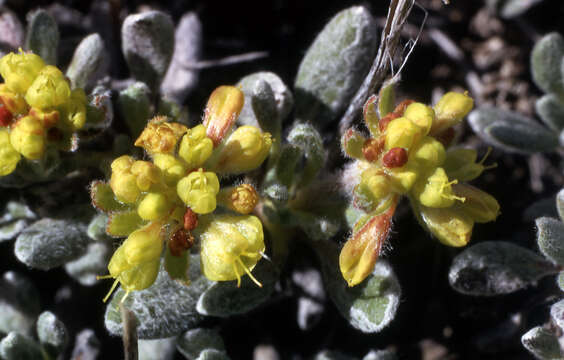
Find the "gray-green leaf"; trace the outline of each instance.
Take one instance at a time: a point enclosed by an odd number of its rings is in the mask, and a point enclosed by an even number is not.
[[[0,358],[7,360],[35,360],[42,359],[43,355],[40,346],[33,341],[33,339],[25,335],[15,332],[11,332],[0,341]]]
[[[554,333],[540,326],[538,326],[531,329],[521,337],[521,341],[524,347],[529,351],[537,358],[543,360],[551,360],[562,359],[563,354],[559,344],[558,339]]]
[[[550,313],[551,317],[556,324],[557,325],[562,329],[564,330],[564,299],[552,305],[550,309]]]
[[[295,86],[296,114],[297,118],[303,121],[312,121],[323,126],[329,125],[345,108],[358,89],[370,67],[377,45],[377,36],[376,23],[368,10],[362,6],[356,6],[344,10],[335,15],[319,34],[308,50],[301,63],[296,77]]]
[[[560,99],[558,95],[554,94],[547,94],[542,97],[536,101],[535,106],[536,111],[539,116],[544,123],[554,131],[559,132],[564,129],[564,102]]]
[[[563,189],[559,191],[556,197],[556,205],[557,209],[560,219],[564,221],[564,189]]]
[[[60,354],[64,349],[68,341],[68,336],[66,327],[54,314],[48,311],[44,311],[38,318],[36,328],[38,337],[42,345],[52,354]]]
[[[87,248],[86,253],[77,259],[69,262],[65,264],[65,269],[68,274],[82,285],[86,286],[90,286],[94,285],[98,282],[96,277],[107,272],[107,264],[108,264],[112,254],[112,250],[108,244],[104,242],[90,243]]]
[[[564,85],[562,81],[561,66],[562,60],[564,56],[564,40],[560,34],[553,32],[546,35],[536,43],[531,54],[531,68],[533,79],[539,88],[548,93],[553,92],[564,96]]]
[[[43,9],[40,9],[28,15],[28,23],[27,34],[25,44],[25,48],[32,51],[43,59],[47,64],[56,65],[57,61],[57,51],[59,40],[59,34],[58,27],[54,19]]]
[[[217,352],[224,355],[216,358],[221,359],[228,359],[228,358],[225,352],[225,347],[222,339],[218,332],[212,329],[196,328],[188,331],[180,337],[178,338],[177,349],[186,359],[193,360],[199,360],[208,359],[211,354],[205,355],[206,352]]]
[[[469,123],[475,132],[485,141],[510,152],[529,153],[551,151],[555,149],[558,145],[558,135],[542,126],[532,120],[517,113],[495,108],[481,108],[474,111],[470,114],[468,119]]]
[[[76,258],[85,252],[89,239],[86,233],[86,226],[76,222],[68,220],[57,220],[48,218],[44,218],[34,223],[23,231],[18,237],[15,244],[15,255],[22,262],[31,267],[43,270],[48,270],[61,265]]]
[[[274,290],[278,275],[273,264],[269,261],[264,259],[260,261],[252,272],[253,276],[263,285],[259,288],[248,276],[244,276],[241,280],[241,286],[238,288],[235,281],[227,281],[217,282],[210,286],[199,298],[196,309],[200,314],[221,317],[228,317],[234,315],[245,313],[265,302],[270,296]]]
[[[536,220],[537,232],[537,242],[542,253],[550,260],[560,265],[564,265],[564,223],[555,219],[547,217],[541,217]]]
[[[108,64],[107,60],[109,56],[105,50],[103,40],[99,34],[95,33],[84,38],[77,47],[70,64],[65,74],[71,81],[73,88],[86,88],[92,86],[96,80],[102,76],[106,69]]]
[[[305,157],[305,164],[303,169],[296,169],[296,173],[299,177],[299,181],[294,184],[299,187],[304,187],[310,183],[316,176],[319,171],[323,166],[325,162],[325,150],[323,146],[323,142],[320,133],[310,124],[298,124],[293,127],[288,135],[287,139],[289,143],[302,149]]]
[[[155,283],[147,289],[130,293],[124,304],[133,312],[139,321],[138,332],[139,339],[151,339],[175,336],[198,325],[204,317],[196,311],[196,304],[200,295],[209,287],[210,283],[201,273],[199,255],[191,255],[189,275],[192,283],[188,286],[170,279],[168,274],[162,265]],[[105,320],[105,326],[112,335],[121,335],[122,329],[121,317],[119,307],[120,302],[125,293],[122,289],[118,289],[106,309]]]
[[[130,15],[124,19],[122,27],[122,49],[132,75],[137,79],[144,82],[152,89],[158,89],[170,63],[174,49],[174,25],[170,17],[165,13],[158,11],[149,11],[138,14]]]
[[[557,267],[546,260],[541,256],[529,250],[511,243],[502,241],[487,241],[475,245],[465,250],[454,258],[449,273],[449,281],[452,287],[459,292],[470,295],[489,296],[512,293],[525,287],[547,275],[554,274],[558,271]]]
[[[151,91],[147,85],[141,82],[136,82],[128,87],[128,88],[120,92],[117,101],[121,113],[126,123],[130,130],[132,136],[135,138],[140,134],[146,125],[151,115],[151,106],[150,95]]]
[[[173,360],[176,349],[176,337],[171,337],[173,338],[169,338],[150,340],[138,340],[138,348],[139,360],[152,360],[156,359],[163,360]]]
[[[5,272],[0,282],[0,333],[7,333],[14,331],[25,334],[30,334],[37,315],[40,309],[39,294],[34,285],[26,278],[14,272]]]

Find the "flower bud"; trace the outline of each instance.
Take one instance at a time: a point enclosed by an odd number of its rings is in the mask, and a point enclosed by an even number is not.
[[[60,115],[58,110],[45,111],[35,108],[30,108],[29,115],[39,120],[42,124],[45,129],[50,129],[58,123]]]
[[[21,115],[26,113],[28,109],[28,106],[24,99],[23,95],[9,90],[5,84],[0,84],[0,101],[5,108],[13,115]]]
[[[184,203],[192,209],[195,213],[202,214],[206,214],[215,210],[216,206],[216,196],[219,191],[219,181],[215,173],[211,172],[204,172],[202,168],[197,171],[194,171],[179,181],[177,185],[177,193]]]
[[[12,145],[10,141],[10,135],[8,131],[4,129],[0,129],[0,176],[4,176],[12,173],[15,169],[21,157],[20,153],[15,150]]]
[[[460,197],[465,197],[465,202],[459,205],[460,209],[467,215],[471,217],[476,223],[484,223],[494,221],[500,213],[500,208],[499,204],[495,198],[487,193],[478,189],[478,188],[465,184],[454,184],[452,187],[455,194]]]
[[[435,116],[434,112],[432,108],[424,104],[415,102],[408,105],[404,112],[403,116],[410,120],[418,126],[423,129],[423,133],[424,135],[428,134],[430,130],[434,120]]]
[[[435,208],[444,208],[452,206],[456,200],[464,201],[464,198],[455,196],[452,190],[452,185],[456,183],[456,180],[449,182],[448,178],[443,168],[437,167],[428,177],[420,179],[414,186],[412,190],[414,197],[424,206]]]
[[[71,95],[70,85],[60,70],[55,67],[56,66],[46,65],[39,73],[27,91],[25,97],[26,102],[32,107],[35,107],[44,110],[50,109],[63,104],[68,101]]]
[[[251,213],[254,209],[258,202],[259,197],[257,192],[251,184],[242,184],[238,186],[234,186],[222,189],[221,190],[218,196],[218,202],[231,210],[245,215]]]
[[[158,153],[163,153],[168,154],[173,152],[178,141],[188,129],[182,124],[166,121],[166,117],[161,116],[157,116],[149,122],[141,134],[135,142],[135,146],[144,148],[149,154]]]
[[[418,216],[431,233],[442,243],[449,246],[458,247],[465,246],[470,240],[474,223],[473,219],[469,216],[460,211],[459,207],[455,206],[447,208],[435,208],[418,205],[412,203],[414,211],[418,212]]]
[[[369,212],[382,212],[389,206],[392,193],[392,188],[390,182],[390,178],[379,170],[374,168],[370,168],[361,173],[361,180],[354,190],[354,206]]]
[[[83,127],[86,121],[86,95],[82,89],[76,89],[71,92],[70,98],[66,104],[65,103],[64,112],[65,116],[63,118],[73,131],[77,131]]]
[[[401,147],[409,149],[411,147],[417,142],[422,135],[423,130],[410,120],[404,117],[400,117],[393,120],[388,124],[386,132],[385,145],[386,151],[396,147]]]
[[[395,168],[404,166],[408,160],[408,156],[407,151],[403,148],[395,147],[397,148],[393,148],[386,152],[382,158],[382,163],[385,167],[390,168]]]
[[[209,218],[206,223],[203,223],[200,237],[201,241],[201,265],[203,274],[209,279],[215,281],[222,281],[237,280],[237,285],[240,286],[240,279],[246,272],[257,285],[261,286],[259,282],[252,276],[251,272],[261,257],[265,249],[263,229],[260,221],[257,217],[249,215],[243,216],[220,215]]]
[[[122,202],[131,204],[136,202],[141,193],[141,191],[137,185],[137,181],[136,176],[128,172],[112,172],[110,180],[110,186],[117,199]]]
[[[0,73],[2,76],[8,89],[21,95],[25,94],[28,89],[41,70],[46,65],[39,56],[32,53],[25,53],[20,50],[20,54],[9,53],[0,59]]]
[[[134,266],[153,260],[160,257],[163,247],[163,240],[161,236],[161,223],[150,223],[152,224],[135,231],[130,234],[120,247],[124,248],[124,252],[127,263]]]
[[[371,138],[367,139],[363,144],[362,149],[362,154],[365,160],[370,162],[374,162],[378,160],[383,150],[385,145],[383,140],[385,140],[382,136],[377,138]]]
[[[413,186],[416,182],[419,176],[420,170],[416,163],[409,160],[403,167],[397,168],[388,169],[387,173],[390,177],[391,181],[391,185],[394,191],[403,194],[407,193]]]
[[[252,170],[261,165],[268,155],[272,144],[271,134],[267,133],[262,133],[257,127],[247,125],[240,127],[232,133],[221,150],[216,167],[219,173],[241,173]]]
[[[213,143],[211,139],[206,136],[206,130],[203,125],[199,125],[188,130],[181,140],[178,155],[186,162],[189,169],[201,167],[210,156],[213,150]]]
[[[148,193],[141,201],[138,206],[137,211],[140,217],[145,220],[155,220],[163,217],[168,214],[173,204],[164,194],[160,193]]]
[[[14,149],[23,155],[26,159],[35,160],[41,158],[45,151],[45,131],[40,121],[30,116],[26,116],[21,118],[12,126],[10,136],[10,141]]]
[[[206,134],[213,142],[214,146],[218,145],[230,130],[242,110],[244,103],[244,93],[239,89],[232,86],[220,86],[213,91],[208,101],[204,115],[203,125],[206,129]]]
[[[114,160],[111,164],[111,168],[112,172],[116,172],[129,171],[131,167],[135,161],[135,159],[130,156],[127,155],[123,155],[115,159]]]
[[[427,136],[422,139],[422,141],[412,150],[410,158],[412,162],[418,166],[421,170],[427,171],[442,165],[445,161],[446,155],[444,147],[440,142],[431,137]]]
[[[438,134],[447,128],[452,126],[460,121],[465,116],[469,113],[473,106],[473,99],[465,93],[449,92],[443,95],[434,108],[436,120],[433,124],[431,131],[432,134]]]
[[[136,160],[131,166],[131,173],[136,175],[136,181],[137,185],[141,191],[148,191],[152,185],[160,182],[161,178],[160,169],[152,163],[148,161]]]
[[[383,244],[387,237],[391,228],[391,220],[395,211],[395,204],[392,204],[385,213],[368,218],[353,234],[347,241],[341,251],[339,258],[339,266],[343,277],[347,282],[349,287],[355,286],[363,281],[368,275],[372,273],[375,264],[380,254]]]
[[[163,175],[165,181],[167,185],[171,186],[176,184],[180,179],[186,175],[186,169],[185,165],[174,156],[168,154],[155,153],[153,156],[153,162],[161,171]]]

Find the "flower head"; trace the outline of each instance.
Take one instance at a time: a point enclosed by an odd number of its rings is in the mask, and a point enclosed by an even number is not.
[[[350,168],[357,172],[358,181],[352,193],[354,206],[368,213],[358,228],[342,250],[340,262],[343,275],[351,287],[358,284],[369,274],[378,256],[382,244],[372,244],[375,238],[379,242],[385,241],[391,225],[390,220],[400,195],[407,196],[420,222],[442,243],[452,246],[463,246],[468,243],[474,223],[493,221],[499,215],[499,206],[495,198],[482,191],[462,183],[477,178],[488,166],[483,166],[484,158],[478,163],[475,150],[465,149],[446,150],[444,141],[452,126],[460,121],[472,109],[473,101],[467,94],[449,92],[444,95],[433,108],[421,103],[406,101],[401,103],[391,112],[379,119],[375,112],[374,97],[365,106],[365,119],[372,136],[367,138],[352,130],[347,131],[342,139],[343,151],[357,162]],[[367,248],[376,253],[369,256],[364,252]],[[364,236],[373,232],[373,236]]]
[[[46,65],[40,57],[32,53],[27,53],[20,50],[19,54],[9,53],[0,59],[0,72],[5,82],[0,85],[0,126],[9,136],[9,142],[4,141],[0,143],[0,152],[10,154],[14,151],[29,160],[37,160],[42,158],[47,148],[52,146],[58,149],[68,150],[72,148],[69,144],[73,133],[83,127],[86,121],[86,97],[82,89],[71,89],[70,84],[61,71],[54,66]],[[15,170],[21,156],[11,156],[3,160],[7,165],[3,167],[0,176],[7,175]]]
[[[107,231],[114,236],[128,236],[113,256],[108,267],[110,273],[107,277],[115,278],[127,292],[147,288],[154,281],[164,246],[165,268],[173,278],[185,276],[189,250],[195,242],[200,241],[202,273],[210,279],[217,281],[237,280],[239,285],[242,276],[247,275],[260,285],[250,272],[265,252],[262,226],[258,218],[250,215],[258,201],[258,193],[249,183],[221,188],[217,173],[238,173],[259,167],[268,154],[269,146],[264,145],[271,135],[251,126],[242,126],[227,137],[226,133],[233,125],[242,104],[242,93],[236,88],[223,86],[212,93],[203,125],[188,128],[180,124],[168,121],[167,117],[158,117],[150,121],[134,144],[146,150],[151,160],[141,161],[127,155],[115,159],[111,165],[112,172],[109,185],[98,181],[92,187],[93,201],[97,207],[110,213],[110,219]],[[229,159],[236,167],[226,163],[226,151],[230,152]],[[234,151],[232,143],[238,141],[239,151]],[[220,214],[215,213],[217,206],[224,208]],[[97,196],[109,193],[109,197]],[[185,282],[189,279],[178,278]]]

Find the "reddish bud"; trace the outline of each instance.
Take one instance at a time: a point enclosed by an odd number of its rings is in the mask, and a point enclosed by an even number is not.
[[[406,108],[411,104],[415,102],[414,100],[404,100],[397,105],[393,112],[393,113],[397,113],[399,116],[403,116],[403,112],[404,113]]]
[[[194,242],[194,238],[190,232],[184,229],[180,228],[172,234],[168,242],[168,246],[171,254],[174,256],[181,256],[183,252],[189,249],[193,246]]]
[[[198,223],[198,218],[196,213],[188,207],[184,215],[184,229],[190,231],[196,228]]]
[[[384,137],[380,137],[376,139],[373,138],[365,140],[362,150],[364,157],[367,161],[372,162],[376,161],[379,157],[384,147],[385,141]]]
[[[0,108],[0,126],[1,126],[5,127],[10,125],[11,124],[13,120],[13,116],[12,114],[5,106],[1,105]]]
[[[378,124],[380,131],[380,132],[384,132],[386,129],[389,123],[390,122],[396,118],[400,117],[402,116],[398,113],[393,112],[388,114],[381,119],[380,120]]]
[[[408,160],[408,155],[407,151],[403,148],[399,147],[391,148],[387,153],[384,154],[382,161],[384,165],[389,168],[394,168],[403,166]]]

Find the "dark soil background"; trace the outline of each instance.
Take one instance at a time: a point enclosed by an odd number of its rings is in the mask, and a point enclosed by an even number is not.
[[[543,279],[537,286],[506,296],[479,298],[460,295],[450,288],[447,277],[451,259],[461,250],[443,247],[421,230],[405,203],[398,212],[386,257],[393,265],[402,286],[403,294],[397,317],[388,328],[378,334],[363,334],[350,327],[329,301],[318,325],[305,332],[299,329],[296,320],[297,298],[278,294],[273,302],[248,314],[221,322],[221,332],[232,359],[251,359],[258,344],[272,345],[283,359],[299,359],[311,356],[321,349],[329,349],[360,357],[371,349],[394,348],[400,359],[525,359],[533,357],[520,345],[520,336],[530,328],[548,321],[550,304],[561,296],[553,278]],[[564,33],[564,3],[560,0],[545,0],[517,18],[504,20],[486,10],[484,1],[451,0],[452,4],[447,6],[438,0],[421,0],[420,5],[429,13],[426,26],[403,71],[399,90],[402,97],[431,103],[435,98],[433,94],[454,89],[469,89],[478,106],[488,103],[534,116],[534,101],[541,93],[530,80],[529,55],[535,41],[545,33],[553,31]],[[359,3],[368,6],[381,24],[385,20],[388,2],[382,0],[367,2],[337,0],[273,1],[114,1],[109,2],[112,8],[109,33],[114,39],[104,39],[118,54],[120,18],[150,6],[165,11],[176,21],[187,11],[196,11],[202,21],[204,32],[204,59],[213,59],[253,51],[266,51],[270,56],[256,61],[202,70],[199,87],[189,98],[187,105],[192,110],[202,109],[209,93],[219,84],[232,84],[248,73],[263,70],[276,72],[287,84],[292,84],[300,61],[308,46],[332,15],[345,8]],[[497,197],[503,213],[495,223],[476,225],[472,243],[488,240],[507,239],[535,250],[534,222],[523,215],[526,208],[536,201],[554,195],[564,184],[563,172],[558,168],[561,157],[555,154],[526,156],[510,155],[494,149],[490,161],[499,165],[482,176],[476,185]],[[40,289],[43,309],[56,313],[67,326],[72,337],[83,328],[93,328],[102,345],[100,359],[122,358],[121,339],[109,336],[103,325],[104,305],[101,300],[109,288],[109,283],[103,282],[90,288],[80,286],[59,269],[46,272],[28,269],[13,256],[13,242],[2,242],[0,246],[0,271],[15,270],[29,276]],[[92,10],[103,1],[69,0],[60,2],[12,0],[5,4],[18,14],[24,23],[26,13],[39,6],[52,10],[61,6],[75,11],[78,17],[97,17]],[[71,22],[61,25],[61,67],[67,63],[77,42],[92,30]],[[403,44],[415,37],[424,17],[423,9],[415,7],[401,37]],[[306,249],[301,249],[288,266],[287,273],[316,257]],[[117,79],[128,78],[124,58],[114,57],[110,74]],[[480,143],[467,126],[461,130],[461,141],[475,145]],[[327,143],[338,143],[336,127],[334,134],[327,136]],[[452,42],[448,43],[433,36],[433,32],[446,35]],[[447,54],[454,44],[459,56]],[[487,146],[482,144],[479,152],[484,154]]]

